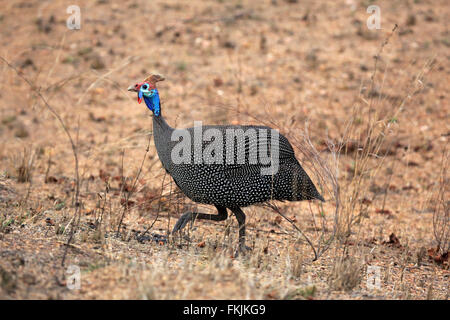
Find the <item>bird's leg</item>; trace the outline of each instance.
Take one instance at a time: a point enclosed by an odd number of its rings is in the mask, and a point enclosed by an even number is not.
[[[227,216],[228,217],[226,208],[221,206],[216,206],[218,213],[217,215],[194,212],[187,212],[182,215],[176,223],[172,231],[172,233],[174,233],[184,228],[189,221],[193,221],[192,222],[196,219],[203,219],[217,221],[221,221],[226,220]]]
[[[236,252],[235,256],[239,256],[239,253],[245,254],[247,251],[251,251],[251,248],[247,247],[245,244],[245,223],[246,217],[243,211],[238,207],[231,209],[235,216],[238,222],[239,228],[239,244],[238,249]]]

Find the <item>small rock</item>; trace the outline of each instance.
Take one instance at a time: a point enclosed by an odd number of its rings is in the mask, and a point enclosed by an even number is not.
[[[91,64],[91,68],[97,70],[103,69],[105,68],[105,64],[102,59],[99,56],[95,56]]]

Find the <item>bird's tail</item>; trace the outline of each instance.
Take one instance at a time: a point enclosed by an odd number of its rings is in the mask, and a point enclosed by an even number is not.
[[[301,168],[294,177],[294,185],[296,180],[297,184],[292,190],[296,190],[296,194],[297,200],[312,200],[316,199],[325,202],[325,200],[321,194],[318,191],[316,187],[304,170]]]

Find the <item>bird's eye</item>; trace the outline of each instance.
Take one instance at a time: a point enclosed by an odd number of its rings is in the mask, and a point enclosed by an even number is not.
[[[148,85],[144,85],[141,87],[145,90],[149,89],[148,88]]]

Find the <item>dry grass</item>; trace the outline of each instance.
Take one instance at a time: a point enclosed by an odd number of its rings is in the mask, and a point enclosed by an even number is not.
[[[448,299],[448,132],[448,34],[444,22],[449,12],[445,1],[380,2],[383,30],[366,30],[366,1],[319,2],[193,1],[186,3],[166,0],[147,2],[132,0],[122,4],[81,1],[82,30],[72,32],[65,27],[66,4],[60,0],[48,4],[7,2],[0,17],[3,42],[0,53],[18,72],[2,62],[0,66],[0,161],[2,165],[0,184],[0,298],[157,299]],[[209,123],[265,123],[280,129],[294,145],[298,158],[328,201],[324,203],[280,203],[246,208],[248,244],[254,249],[249,257],[235,259],[237,224],[232,216],[223,223],[197,221],[183,236],[174,238],[168,235],[177,218],[188,208],[213,212],[212,208],[190,203],[161,168],[151,137],[150,115],[125,89],[152,71],[159,71],[168,78],[160,87],[164,112],[170,124],[177,127],[191,126],[194,119]],[[81,267],[81,290],[66,289],[66,269],[70,264]],[[380,266],[381,289],[367,288],[367,267]],[[160,22],[148,29],[148,21]]]
[[[350,291],[360,284],[363,278],[363,264],[355,259],[346,255],[345,257],[337,257],[334,263],[333,268],[330,275],[328,280],[330,286],[332,290],[339,290]]]
[[[34,163],[35,158],[35,154],[34,150],[30,150],[24,149],[21,153],[17,155],[12,159],[12,163],[14,167],[17,181],[20,183],[31,182]]]
[[[450,249],[450,205],[448,200],[449,192],[449,180],[447,175],[447,171],[449,154],[445,149],[442,157],[441,172],[434,198],[431,200],[434,202],[433,219],[433,229],[435,238],[437,245],[437,250],[443,258],[444,255],[448,256]]]

